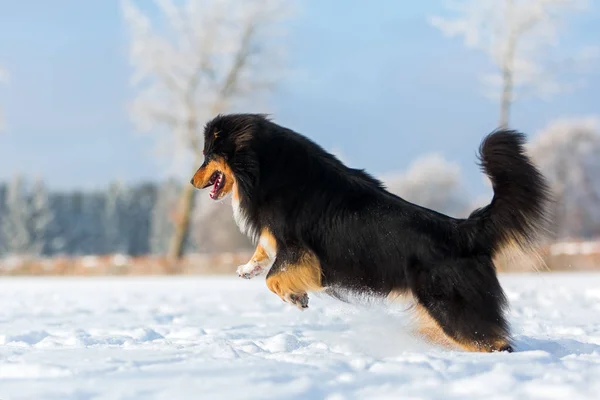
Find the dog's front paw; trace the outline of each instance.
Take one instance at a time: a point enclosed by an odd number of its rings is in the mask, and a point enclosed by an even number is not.
[[[294,305],[301,310],[308,308],[308,305],[309,299],[308,295],[305,291],[304,293],[296,294],[289,294],[284,297],[284,301],[285,301]]]
[[[250,279],[263,273],[264,271],[263,267],[259,264],[250,260],[247,264],[241,265],[237,268],[237,274],[241,277],[245,279]]]

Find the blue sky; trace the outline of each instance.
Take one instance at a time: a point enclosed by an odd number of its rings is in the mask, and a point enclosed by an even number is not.
[[[475,161],[476,150],[482,137],[494,128],[497,120],[497,105],[483,97],[478,75],[489,68],[485,57],[464,48],[460,40],[449,40],[427,24],[427,16],[441,11],[441,1],[405,2],[390,0],[367,2],[359,0],[311,0],[303,2],[302,11],[290,24],[289,50],[291,67],[301,72],[301,77],[284,80],[272,98],[271,112],[275,120],[314,139],[328,149],[338,148],[348,163],[377,174],[403,169],[423,153],[438,152],[461,165],[467,189],[474,195],[484,190],[483,180]],[[131,93],[128,85],[127,42],[118,1],[36,0],[0,0],[0,64],[10,71],[11,80],[8,86],[0,87],[0,103],[7,119],[8,130],[0,135],[0,181],[18,172],[34,177],[39,175],[56,188],[96,187],[116,178],[132,181],[160,176],[162,172],[153,157],[154,144],[149,137],[135,133],[126,112],[126,105]],[[529,100],[516,103],[512,126],[531,135],[555,117],[600,114],[600,74],[586,77],[589,85],[575,93],[563,95],[548,102]],[[594,8],[569,22],[568,44],[599,44],[600,38],[600,12]]]

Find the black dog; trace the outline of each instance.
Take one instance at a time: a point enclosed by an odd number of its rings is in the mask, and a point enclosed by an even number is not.
[[[218,115],[205,126],[205,161],[191,181],[196,188],[212,187],[210,197],[220,199],[231,193],[234,217],[240,229],[258,244],[251,260],[238,268],[239,275],[247,279],[267,271],[267,286],[284,300],[302,308],[308,307],[308,291],[325,291],[334,295],[337,288],[383,296],[408,295],[414,300],[421,333],[431,340],[471,351],[511,351],[509,330],[504,314],[507,301],[497,278],[494,260],[496,256],[510,247],[531,251],[544,227],[548,188],[545,179],[525,155],[523,135],[515,131],[498,130],[486,137],[480,147],[481,166],[493,182],[494,196],[489,205],[475,211],[467,219],[456,219],[408,202],[386,191],[382,183],[363,171],[347,167],[335,157],[307,138],[255,114]]]

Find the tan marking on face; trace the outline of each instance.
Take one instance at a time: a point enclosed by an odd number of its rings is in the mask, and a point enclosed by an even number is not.
[[[214,172],[219,171],[225,176],[225,182],[223,186],[219,191],[217,199],[221,199],[231,192],[235,184],[235,177],[231,169],[222,157],[217,157],[209,162],[204,166],[199,168],[193,177],[192,182],[194,186],[199,189],[205,188],[208,184]]]
[[[299,295],[303,294],[309,291],[319,291],[323,289],[322,284],[322,272],[320,263],[315,255],[311,252],[306,252],[297,263],[284,265],[279,271],[268,277],[266,281],[267,287],[285,301],[290,294]]]

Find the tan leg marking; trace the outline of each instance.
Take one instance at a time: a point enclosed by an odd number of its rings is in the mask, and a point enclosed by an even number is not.
[[[450,350],[455,350],[460,349],[471,352],[488,352],[497,351],[507,346],[508,342],[502,339],[498,339],[486,342],[477,342],[470,340],[458,340],[447,335],[439,324],[430,314],[425,307],[418,303],[410,290],[400,291],[394,290],[388,295],[387,300],[395,303],[398,302],[409,304],[407,311],[411,311],[416,327],[416,334],[423,337],[425,340]]]
[[[432,343],[448,349],[463,348],[446,334],[434,318],[430,316],[430,315],[424,307],[418,304],[414,304],[414,315],[417,325],[416,329],[418,334],[420,335],[428,341]]]
[[[478,342],[470,340],[457,340],[447,335],[439,324],[429,313],[424,307],[419,304],[415,304],[414,308],[415,316],[417,320],[417,329],[418,333],[431,342],[450,349],[457,348],[470,352],[488,352],[497,351],[508,345],[507,341],[501,339],[497,339],[490,342]]]
[[[308,307],[308,297],[307,292],[312,291],[319,291],[323,289],[322,284],[322,273],[320,263],[316,256],[310,252],[306,252],[295,264],[287,264],[267,278],[266,283],[269,289],[280,297],[284,301],[296,305],[298,308],[303,309]]]
[[[245,264],[238,267],[237,272],[239,276],[248,279],[250,279],[261,274],[268,272],[275,260],[277,252],[277,244],[275,238],[268,229],[263,229],[254,253],[250,260]]]
[[[445,334],[437,322],[432,318],[424,307],[418,304],[417,300],[415,299],[410,290],[394,290],[387,296],[387,300],[393,303],[408,303],[407,311],[412,312],[412,317],[416,326],[416,334],[430,342],[441,346],[448,349],[456,349],[457,345],[454,341]]]

